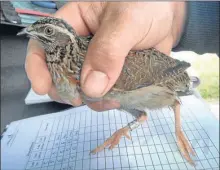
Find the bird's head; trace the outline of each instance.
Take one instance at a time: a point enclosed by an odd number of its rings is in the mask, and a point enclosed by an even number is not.
[[[178,92],[177,92],[179,96],[185,96],[194,94],[195,90],[200,84],[201,83],[199,77],[195,76],[190,76],[189,78],[189,82],[184,85],[181,87],[180,87]]]
[[[73,44],[77,45],[76,34],[72,27],[68,24],[62,19],[51,17],[46,17],[39,20],[20,31],[17,35],[26,35],[31,38],[34,39],[38,40],[42,45],[45,50],[53,50],[57,45],[61,46],[69,43],[73,43]]]

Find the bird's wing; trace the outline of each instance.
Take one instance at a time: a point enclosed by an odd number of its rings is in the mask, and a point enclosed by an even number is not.
[[[122,71],[114,87],[113,88],[118,90],[127,91],[133,90],[151,85],[163,84],[163,82],[168,81],[176,76],[182,74],[185,70],[187,68],[191,65],[188,63],[174,59],[160,52],[155,49],[147,49],[149,50],[130,51],[127,57],[126,58]]]

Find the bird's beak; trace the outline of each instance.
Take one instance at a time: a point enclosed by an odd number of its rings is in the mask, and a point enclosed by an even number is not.
[[[30,37],[32,34],[32,28],[30,26],[28,27],[23,28],[20,32],[17,33],[17,36],[29,35]]]
[[[190,76],[191,87],[193,88],[197,88],[201,83],[200,79],[198,78],[200,77],[194,76]]]
[[[28,34],[27,29],[28,28],[24,28],[19,32],[18,31],[17,36],[20,36]]]

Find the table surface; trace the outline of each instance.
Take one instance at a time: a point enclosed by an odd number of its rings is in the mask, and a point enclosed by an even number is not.
[[[17,37],[16,34],[20,28],[13,26],[1,25],[1,58],[1,132],[3,131],[6,125],[13,121],[18,120],[25,118],[46,114],[52,112],[60,111],[70,107],[70,106],[57,103],[53,102],[49,103],[33,105],[25,105],[24,100],[27,94],[31,87],[30,83],[26,75],[24,66],[26,53],[26,49],[28,41],[28,39],[24,37]]]

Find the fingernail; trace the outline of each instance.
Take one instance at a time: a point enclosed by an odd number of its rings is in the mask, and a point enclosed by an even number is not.
[[[91,71],[87,76],[87,77],[83,85],[83,89],[84,93],[90,97],[101,97],[108,84],[108,80],[109,82],[107,75],[105,73],[98,71]]]

